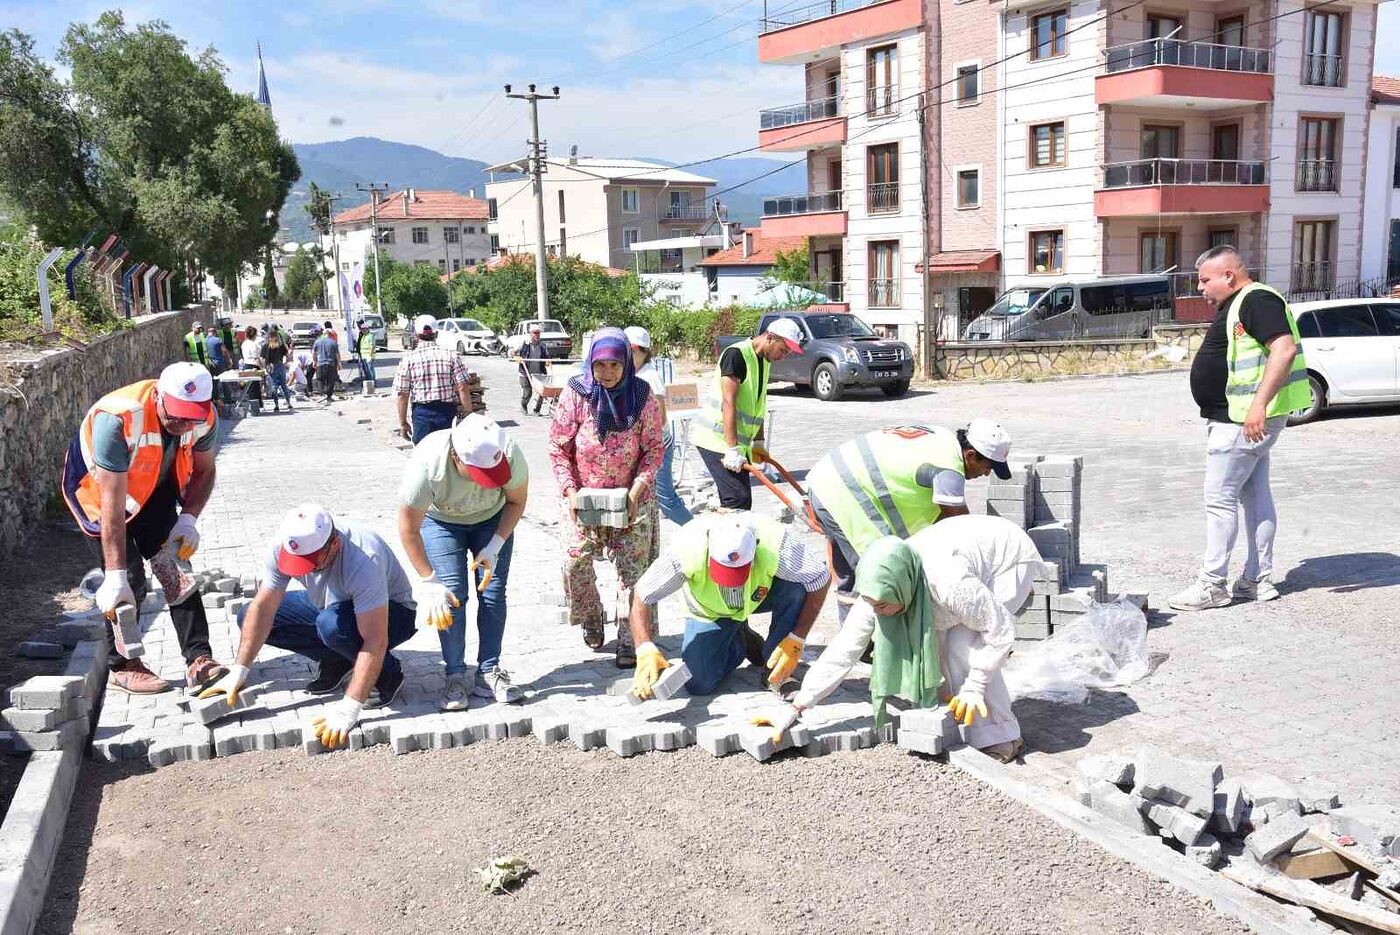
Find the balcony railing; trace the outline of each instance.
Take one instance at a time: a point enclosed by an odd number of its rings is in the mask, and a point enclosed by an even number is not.
[[[1343,60],[1342,55],[1307,53],[1304,57],[1304,73],[1302,83],[1306,85],[1330,87],[1340,87],[1344,83]]]
[[[839,99],[835,96],[788,106],[760,111],[760,130],[776,129],[815,120],[839,117]]]
[[[838,303],[845,301],[844,283],[818,280],[803,282],[785,282],[772,284],[766,291],[780,297],[786,297],[795,308],[800,304],[819,304],[823,302]]]
[[[1296,172],[1296,190],[1306,192],[1328,192],[1337,190],[1336,161],[1328,159],[1303,159],[1298,162]]]
[[[1335,281],[1335,264],[1329,260],[1315,263],[1296,264],[1293,269],[1291,280],[1291,292],[1301,292],[1327,291],[1333,288]]]
[[[1111,74],[1141,68],[1169,65],[1258,74],[1271,74],[1272,56],[1271,50],[1198,42],[1192,42],[1171,38],[1156,38],[1124,44],[1107,50],[1106,71]]]
[[[873,307],[897,307],[899,303],[899,279],[869,279],[868,284],[868,306]]]
[[[794,8],[787,8],[788,4],[778,0],[774,0],[771,13],[769,7],[769,0],[765,0],[763,17],[761,21],[761,34],[880,4],[889,0],[826,0]]]
[[[899,111],[899,98],[897,90],[894,86],[875,86],[867,89],[866,102],[866,118],[877,118],[897,115]]]
[[[1266,163],[1261,161],[1215,160],[1190,160],[1157,158],[1117,163],[1104,166],[1103,189],[1161,185],[1267,185]]]
[[[867,202],[866,209],[868,214],[885,214],[898,212],[900,206],[899,189],[899,182],[875,183],[867,186]]]
[[[702,221],[710,219],[712,215],[712,209],[707,205],[666,205],[660,208],[657,219],[664,221]]]
[[[762,216],[785,216],[843,211],[841,191],[832,192],[812,193],[764,198]]]

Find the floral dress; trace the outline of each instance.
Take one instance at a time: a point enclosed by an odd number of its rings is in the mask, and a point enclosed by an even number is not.
[[[601,439],[588,401],[572,387],[564,387],[550,427],[550,461],[561,495],[561,536],[565,550],[563,573],[564,592],[571,624],[600,629],[606,617],[599,593],[593,563],[597,557],[613,561],[622,587],[629,591],[659,553],[659,522],[653,482],[664,455],[661,411],[656,397],[649,396],[641,414],[631,429],[610,432]],[[580,488],[628,488],[640,477],[644,489],[636,521],[627,529],[580,527],[574,523],[569,506],[570,496]],[[625,616],[619,627],[619,642],[629,646],[632,640]]]

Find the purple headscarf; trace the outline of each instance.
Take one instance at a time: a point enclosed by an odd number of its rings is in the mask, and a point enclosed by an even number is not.
[[[606,327],[595,332],[586,358],[582,363],[581,374],[571,379],[569,385],[587,400],[600,438],[605,437],[609,431],[628,431],[640,417],[651,391],[646,381],[637,379],[629,343],[623,331],[615,327]],[[623,376],[615,387],[608,389],[594,380],[592,368],[594,361],[599,360],[619,360],[623,365]]]

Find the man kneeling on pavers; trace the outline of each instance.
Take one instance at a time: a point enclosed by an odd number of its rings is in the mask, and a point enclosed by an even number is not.
[[[337,526],[329,512],[316,504],[303,504],[286,514],[268,556],[262,582],[254,599],[237,616],[242,635],[235,662],[228,673],[200,694],[200,698],[224,693],[234,702],[260,649],[265,644],[305,655],[317,662],[320,670],[304,690],[313,695],[329,695],[348,682],[343,699],[327,706],[326,715],[312,722],[318,738],[326,748],[345,746],[362,710],[381,707],[392,703],[405,681],[400,662],[388,651],[413,636],[416,610],[410,581],[387,543],[373,531],[343,522]],[[298,579],[306,590],[288,592],[292,577]]]
[[[650,566],[634,588],[630,621],[638,653],[633,692],[642,700],[652,696],[654,684],[669,664],[650,638],[651,607],[670,594],[683,589],[688,611],[681,655],[691,674],[685,688],[692,694],[711,694],[745,659],[765,672],[765,680],[780,692],[798,665],[806,638],[825,599],[831,576],[821,553],[808,550],[796,535],[788,535],[779,523],[741,511],[701,517],[678,530],[671,547]],[[747,623],[757,613],[772,613],[767,639],[759,637]]]

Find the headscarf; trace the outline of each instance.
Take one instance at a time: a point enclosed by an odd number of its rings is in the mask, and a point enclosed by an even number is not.
[[[871,677],[871,691],[877,726],[887,722],[886,701],[892,694],[904,697],[922,707],[934,707],[938,702],[938,689],[941,683],[941,671],[930,590],[918,555],[908,543],[896,537],[886,536],[875,541],[862,555],[856,573],[855,590],[858,595],[880,602],[899,602],[904,609],[895,616],[877,615]]]
[[[612,431],[628,431],[638,420],[651,392],[647,382],[636,377],[629,344],[623,331],[615,326],[596,331],[586,357],[583,361],[580,375],[570,379],[569,385],[585,399],[592,414],[600,439]],[[611,390],[594,380],[592,367],[595,361],[600,359],[620,361],[623,365],[623,377]]]

